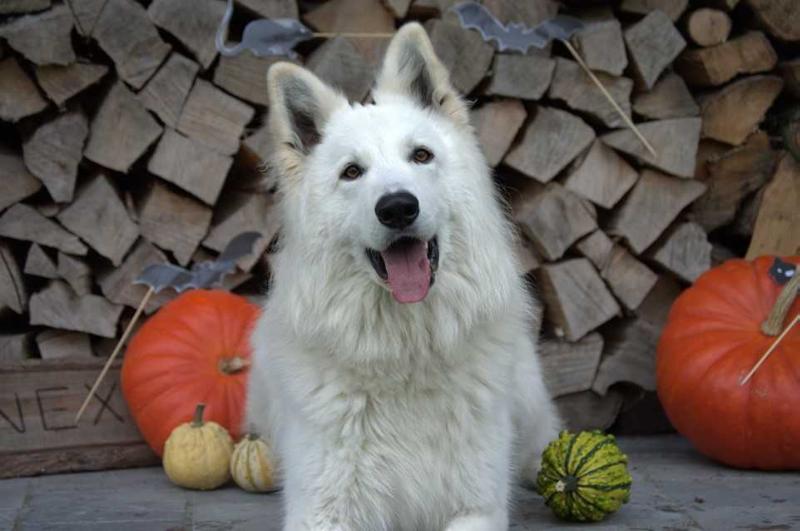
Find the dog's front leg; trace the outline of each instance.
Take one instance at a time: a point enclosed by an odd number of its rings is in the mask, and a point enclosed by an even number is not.
[[[450,522],[444,531],[503,531],[508,529],[508,516],[505,510],[486,513],[477,512],[457,517]]]

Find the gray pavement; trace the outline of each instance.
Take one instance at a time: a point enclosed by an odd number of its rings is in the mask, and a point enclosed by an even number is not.
[[[800,530],[800,473],[765,473],[731,470],[712,463],[693,452],[687,443],[676,435],[641,438],[620,438],[620,444],[629,457],[634,483],[630,502],[604,522],[592,525],[563,523],[553,517],[538,495],[520,488],[516,492],[512,531],[548,529],[637,530]],[[72,474],[0,481],[0,529],[21,530],[190,530],[248,530],[279,531],[281,526],[280,494],[250,494],[231,486],[211,492],[186,491],[170,484],[159,467],[129,470]]]

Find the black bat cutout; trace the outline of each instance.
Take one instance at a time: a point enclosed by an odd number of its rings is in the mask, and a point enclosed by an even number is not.
[[[202,289],[210,287],[221,282],[224,277],[235,269],[237,261],[251,253],[255,242],[263,236],[257,232],[245,232],[235,237],[225,248],[216,260],[210,260],[194,264],[190,270],[171,264],[154,264],[147,267],[133,283],[147,285],[157,293],[166,288],[171,288],[179,293],[190,288]]]
[[[477,29],[486,42],[496,41],[499,52],[510,50],[526,53],[532,46],[540,49],[545,47],[551,40],[567,40],[575,33],[584,27],[584,23],[580,20],[569,16],[559,15],[544,21],[531,29],[522,23],[511,23],[504,25],[484,6],[475,2],[463,2],[452,7],[459,17],[462,26],[466,29]]]
[[[224,56],[237,56],[245,50],[249,50],[256,56],[282,55],[294,58],[297,54],[292,50],[298,43],[313,38],[313,32],[298,20],[285,18],[277,19],[261,19],[250,22],[244,29],[241,42],[231,47],[226,46],[229,23],[233,13],[233,0],[229,0],[226,9],[217,31],[215,43],[218,52]]]
[[[768,272],[771,278],[779,285],[786,285],[797,273],[797,269],[794,264],[781,260],[780,258],[776,257]]]

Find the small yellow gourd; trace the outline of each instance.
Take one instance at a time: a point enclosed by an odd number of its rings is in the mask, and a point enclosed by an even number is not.
[[[235,446],[230,465],[230,473],[237,485],[248,492],[268,492],[277,490],[275,459],[271,446],[256,434],[248,433]]]
[[[233,442],[227,430],[215,422],[203,422],[203,414],[206,404],[197,404],[193,421],[185,423],[175,428],[171,433],[165,444],[163,456],[163,464],[166,474],[172,482],[182,487],[199,490],[208,490],[216,488],[227,482],[230,478],[229,466],[233,449]]]

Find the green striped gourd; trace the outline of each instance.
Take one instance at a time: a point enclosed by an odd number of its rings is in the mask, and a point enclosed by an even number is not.
[[[545,502],[559,518],[572,521],[599,521],[609,514],[616,511],[629,500],[632,479],[627,468],[627,458],[619,449],[613,436],[597,431],[574,433],[563,431],[556,440],[550,443],[543,453],[540,472],[537,477],[537,490],[545,498]]]
[[[256,434],[249,433],[238,442],[234,448],[230,463],[230,473],[236,484],[241,488],[250,492],[269,492],[277,489],[275,462],[274,455],[269,445]]]

